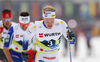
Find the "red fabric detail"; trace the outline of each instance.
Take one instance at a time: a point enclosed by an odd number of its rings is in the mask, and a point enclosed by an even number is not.
[[[42,47],[41,49],[40,47],[40,51],[43,51]]]
[[[34,62],[35,59],[35,51],[36,53],[35,49],[33,52],[32,50],[32,56]]]
[[[45,15],[45,12],[44,13]]]
[[[4,32],[3,31],[3,27],[0,27],[0,33]]]
[[[47,57],[43,56],[43,58],[50,60],[56,59],[56,57]]]
[[[44,19],[39,19],[39,21],[42,21]]]
[[[18,50],[18,47],[15,47],[16,50]]]
[[[28,62],[33,62],[33,53],[31,48],[28,52],[29,56]]]

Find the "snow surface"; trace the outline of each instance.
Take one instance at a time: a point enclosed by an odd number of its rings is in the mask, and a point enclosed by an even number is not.
[[[77,55],[75,56],[73,55],[74,52],[73,50],[75,49],[73,47],[74,47],[74,45],[71,45],[71,50],[72,50],[72,62],[100,62],[100,36],[99,37],[93,37],[91,38],[91,45],[92,45],[92,54],[89,56],[89,55],[87,55],[87,51],[88,49],[87,50],[86,39],[85,36],[82,36],[82,35],[78,36],[78,46],[77,47],[78,47],[78,50],[77,50]],[[60,51],[59,51],[59,62],[70,62],[69,52],[67,54],[66,56],[63,56],[64,51],[65,51],[64,46],[63,44],[65,43],[63,42],[63,38],[61,43],[61,46],[60,47],[61,47]],[[69,51],[69,50],[68,50]],[[66,52],[67,52],[67,51]]]

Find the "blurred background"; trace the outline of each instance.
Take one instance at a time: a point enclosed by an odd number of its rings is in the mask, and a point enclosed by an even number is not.
[[[13,20],[14,22],[18,22],[18,18],[19,14],[23,11],[28,11],[30,13],[31,17],[31,21],[34,22],[36,20],[38,20],[42,18],[42,11],[43,7],[48,6],[46,5],[51,5],[55,7],[57,11],[56,12],[56,17],[61,19],[63,20],[69,25],[70,29],[74,31],[76,38],[76,43],[75,45],[71,45],[72,49],[71,47],[72,53],[72,62],[100,62],[100,1],[98,0],[0,0],[0,15],[4,9],[10,9],[12,12],[13,16]],[[67,40],[65,40],[62,36],[61,48],[59,54],[59,62],[70,62],[69,59],[70,59],[69,56],[69,51]],[[1,18],[1,14],[0,16]]]

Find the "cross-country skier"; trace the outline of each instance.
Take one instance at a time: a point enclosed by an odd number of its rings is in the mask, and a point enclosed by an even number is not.
[[[2,20],[0,22],[0,62],[7,62],[7,59],[3,51],[4,42],[7,35],[8,31],[11,26],[14,26],[18,24],[13,22],[12,21],[12,15],[11,10],[7,9],[4,9],[2,12]]]
[[[12,27],[10,28],[6,39],[4,45],[4,52],[9,62],[23,62],[23,59],[21,58],[21,54],[23,54],[22,51],[23,37],[26,32],[26,30],[27,30],[29,26],[33,25],[32,21],[31,23],[30,20],[30,16],[28,12],[21,12],[21,13],[18,20],[19,24],[14,27]],[[31,47],[32,47],[31,43],[32,45],[31,41],[31,39],[28,43],[28,55],[29,53],[28,57],[29,55],[28,60],[29,58],[28,62],[32,62],[33,61],[32,58],[32,50]],[[11,49],[12,47],[11,52],[11,56],[8,50],[10,43],[11,45]]]
[[[34,26],[30,27],[30,29],[26,32],[29,34],[26,34],[24,39],[23,42],[24,42],[23,45],[23,53],[27,53],[28,40],[29,41],[35,34],[36,38],[36,42],[34,42],[36,46],[36,52],[37,50],[35,57],[35,62],[58,62],[58,52],[60,48],[60,44],[62,33],[67,40],[68,40],[69,35],[68,37],[67,34],[67,33],[69,29],[67,24],[62,20],[61,19],[57,19],[55,18],[56,16],[56,10],[55,8],[51,6],[46,6],[48,7],[43,8],[43,20],[41,21],[36,21]],[[71,38],[70,43],[73,44],[75,43],[75,38],[73,38],[74,36],[74,34],[71,30],[70,33],[69,32]],[[27,57],[27,55],[22,54],[22,57],[24,59],[23,57]],[[32,34],[33,36],[31,36]]]

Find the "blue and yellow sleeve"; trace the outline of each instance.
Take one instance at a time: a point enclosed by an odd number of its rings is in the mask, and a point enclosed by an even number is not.
[[[12,42],[13,36],[13,31],[14,33],[13,27],[9,27],[11,28],[8,30],[7,38],[6,36],[4,43],[4,47],[10,48],[9,47],[10,43]]]
[[[25,38],[23,38],[23,43],[22,48],[22,52],[27,52],[28,50],[28,44],[29,40],[25,40]]]
[[[71,31],[65,21],[60,21],[60,22],[62,26],[62,32],[64,36],[66,39],[67,40],[68,40],[67,33],[68,29],[70,31],[70,35],[72,39],[70,40],[70,44],[75,44],[75,35],[73,31]]]

